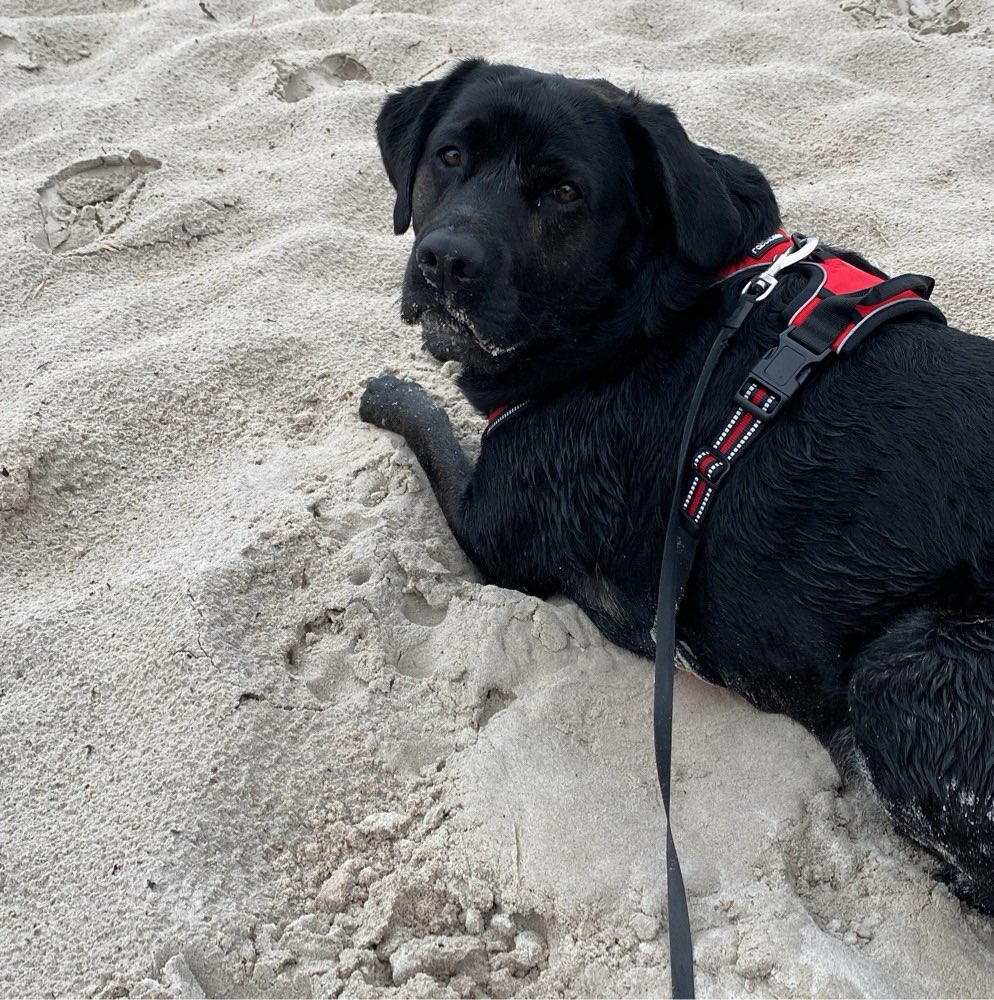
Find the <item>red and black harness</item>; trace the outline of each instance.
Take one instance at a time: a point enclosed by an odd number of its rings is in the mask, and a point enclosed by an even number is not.
[[[777,345],[764,355],[748,374],[735,398],[728,420],[710,446],[699,449],[692,458],[689,483],[683,497],[682,509],[689,523],[698,529],[712,503],[717,487],[746,448],[777,418],[815,368],[835,356],[850,353],[871,333],[884,323],[915,312],[944,323],[945,319],[939,309],[927,300],[935,282],[930,278],[910,273],[893,278],[855,265],[814,245],[805,257],[790,264],[791,271],[805,273],[809,279],[803,290],[780,310],[785,324]],[[722,281],[754,274],[761,284],[764,269],[786,253],[797,253],[809,240],[780,231],[753,248],[748,257],[722,272]]]
[[[653,724],[657,774],[666,815],[667,897],[672,991],[673,997],[694,997],[693,949],[686,895],[670,823],[673,680],[676,656],[676,614],[692,570],[703,523],[718,489],[739,457],[779,416],[813,373],[836,356],[849,353],[884,323],[913,313],[945,324],[945,317],[928,299],[934,284],[931,278],[909,273],[892,279],[873,268],[859,266],[819,247],[816,240],[779,230],[753,248],[745,258],[721,272],[719,283],[745,278],[736,307],[725,320],[700,373],[684,423],[678,455],[676,487],[669,512],[660,577],[655,632],[656,647]],[[746,376],[734,399],[729,416],[711,443],[691,453],[690,443],[703,397],[722,352],[756,306],[767,299],[779,282],[779,274],[786,270],[807,275],[804,290],[780,308],[783,328],[776,345],[764,354]],[[524,402],[491,411],[483,439],[530,403]]]

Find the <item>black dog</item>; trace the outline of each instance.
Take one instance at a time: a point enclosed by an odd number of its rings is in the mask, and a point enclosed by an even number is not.
[[[402,318],[420,324],[430,352],[463,363],[458,385],[481,413],[512,407],[490,428],[475,466],[461,452],[444,413],[417,384],[383,376],[371,380],[361,401],[361,418],[403,435],[426,470],[454,536],[491,582],[539,595],[563,592],[578,603],[612,642],[651,656],[656,590],[680,430],[703,359],[744,283],[716,277],[781,225],[774,193],[756,166],[690,142],[671,110],[596,80],[575,80],[470,60],[439,80],[390,95],[377,122],[386,171],[397,192],[393,226],[401,234],[413,221],[416,237],[404,284]],[[868,777],[897,828],[938,855],[953,890],[979,908],[994,913],[994,438],[994,344],[926,318],[888,322],[850,354],[825,365],[787,412],[745,456],[716,497],[677,623],[703,677],[735,689],[762,710],[789,713]],[[755,309],[720,363],[697,424],[701,441],[720,430],[744,375],[783,330],[782,308],[804,280],[787,271],[769,300]]]

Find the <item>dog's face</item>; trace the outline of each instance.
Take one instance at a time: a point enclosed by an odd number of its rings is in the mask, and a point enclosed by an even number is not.
[[[410,88],[388,98],[378,120],[378,135],[386,170],[397,191],[394,220],[397,233],[413,223],[416,238],[404,282],[402,315],[408,322],[421,322],[426,345],[438,356],[454,357],[480,372],[501,372],[571,338],[579,351],[592,328],[638,307],[636,283],[649,257],[698,274],[713,274],[734,255],[743,235],[740,220],[725,188],[666,107],[646,103],[602,81],[571,80],[523,69],[475,62],[463,63],[442,80]]]

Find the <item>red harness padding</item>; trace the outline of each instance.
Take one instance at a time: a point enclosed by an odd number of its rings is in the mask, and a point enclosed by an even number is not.
[[[736,406],[721,433],[709,448],[700,449],[694,458],[691,479],[683,508],[694,527],[699,525],[713,497],[714,488],[743,449],[780,410],[810,374],[813,367],[832,356],[853,351],[865,337],[883,323],[909,313],[918,313],[945,324],[944,315],[927,300],[935,282],[930,278],[909,273],[892,279],[877,270],[857,266],[818,248],[806,259],[789,267],[792,273],[804,272],[809,278],[802,292],[781,308],[781,321],[785,325],[777,346],[767,353],[752,370],[735,398]],[[746,257],[720,272],[720,280],[760,274],[782,254],[795,250],[805,239],[780,229],[753,247]],[[482,438],[487,439],[495,429],[531,404],[527,401],[491,409]]]
[[[836,355],[848,353],[883,323],[914,312],[945,324],[945,318],[939,309],[927,300],[934,285],[933,279],[911,273],[888,279],[883,273],[856,266],[826,251],[816,250],[807,259],[791,266],[791,273],[804,272],[809,278],[804,290],[781,309],[786,325],[776,346],[766,353],[749,373],[735,398],[735,405],[726,424],[710,446],[700,449],[692,459],[688,487],[684,496],[683,511],[693,529],[697,530],[712,502],[716,487],[742,452],[783,409],[785,404],[799,389],[815,367]],[[780,230],[753,248],[746,258],[720,273],[723,280],[765,270],[778,256],[797,247],[802,239]]]

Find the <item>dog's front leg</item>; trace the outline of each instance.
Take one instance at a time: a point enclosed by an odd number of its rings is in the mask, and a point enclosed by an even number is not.
[[[472,465],[457,442],[447,415],[442,408],[433,402],[420,384],[387,375],[381,375],[369,380],[360,402],[359,411],[360,419],[404,436],[427,475],[449,526],[460,545],[472,556],[473,548],[463,529],[462,504],[472,473]]]

